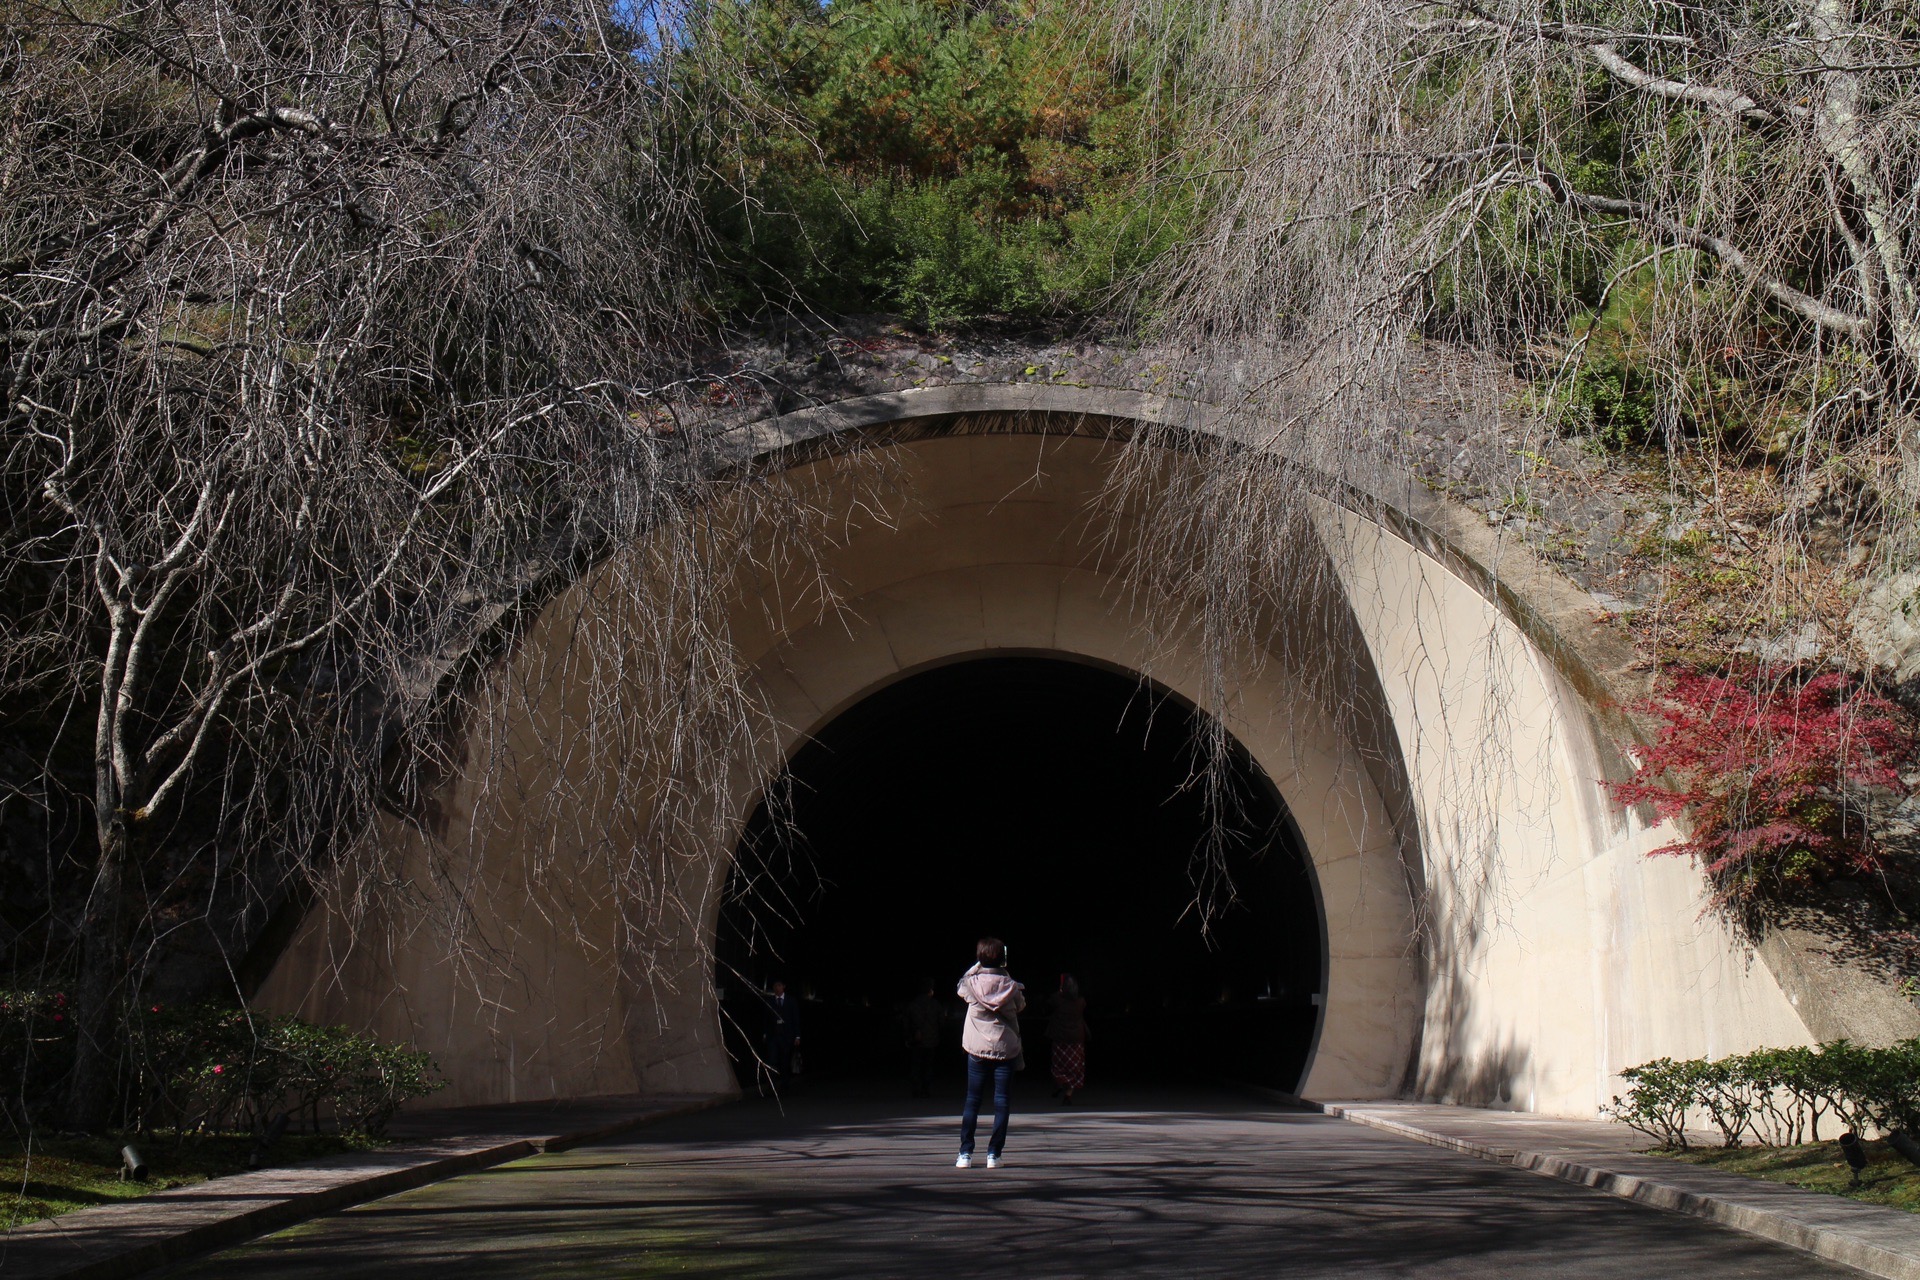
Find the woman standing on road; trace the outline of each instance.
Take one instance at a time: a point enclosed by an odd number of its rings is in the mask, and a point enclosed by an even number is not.
[[[1061,974],[1057,993],[1052,1000],[1047,1032],[1051,1047],[1051,1064],[1055,1095],[1071,1105],[1075,1093],[1084,1087],[1087,1031],[1084,1000],[1076,980],[1071,974]]]
[[[1001,1166],[1010,1113],[1010,1083],[1022,1054],[1017,1016],[1025,1007],[1024,989],[1006,971],[1006,947],[1000,939],[988,936],[977,943],[975,964],[962,976],[956,990],[967,1006],[961,1044],[968,1057],[968,1082],[962,1118],[960,1148],[956,1168],[971,1168],[977,1123],[986,1083],[990,1077],[993,1083],[994,1125],[988,1142],[987,1167]]]

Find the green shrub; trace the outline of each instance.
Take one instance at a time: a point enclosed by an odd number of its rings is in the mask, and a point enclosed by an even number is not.
[[[282,1095],[288,1111],[307,1114],[310,1124],[317,1129],[322,1108],[330,1105],[341,1130],[380,1136],[394,1113],[408,1100],[430,1094],[443,1086],[427,1053],[383,1043],[340,1027],[318,1027],[289,1017],[274,1024],[267,1037],[270,1056],[279,1064]]]
[[[1755,1075],[1746,1056],[1719,1059],[1702,1063],[1696,1077],[1698,1104],[1722,1135],[1724,1147],[1739,1147],[1753,1122],[1755,1110]]]
[[[1820,1140],[1820,1118],[1834,1110],[1830,1094],[1824,1087],[1820,1052],[1810,1047],[1800,1046],[1782,1049],[1762,1049],[1746,1055],[1747,1067],[1756,1090],[1756,1105],[1767,1132],[1781,1135],[1782,1145],[1797,1145],[1806,1139]]]
[[[164,1127],[178,1132],[262,1129],[280,1114],[302,1119],[316,1132],[329,1113],[340,1131],[378,1136],[401,1104],[444,1087],[426,1053],[381,1042],[343,1027],[318,1026],[292,1016],[268,1018],[247,1011],[203,1005],[153,1006],[133,1021],[133,1064],[129,1119],[141,1131]]]
[[[1920,1132],[1920,1037],[1880,1049],[1854,1049],[1855,1061],[1846,1085],[1855,1098],[1857,1115],[1869,1125],[1883,1132]]]
[[[1806,1138],[1820,1140],[1819,1119],[1831,1113],[1862,1134],[1920,1131],[1920,1037],[1883,1048],[1867,1048],[1842,1039],[1814,1048],[1767,1049],[1715,1059],[1658,1059],[1622,1072],[1630,1086],[1625,1096],[1616,1096],[1602,1114],[1648,1135],[1667,1148],[1687,1148],[1689,1116],[1703,1116],[1720,1131],[1725,1147],[1736,1147],[1749,1138],[1772,1145],[1794,1145]]]
[[[281,1113],[303,1120],[315,1132],[329,1116],[341,1132],[379,1136],[402,1104],[444,1087],[428,1054],[338,1027],[318,1026],[292,1016],[269,1017],[241,1009],[204,1004],[151,1005],[129,1017],[121,1117],[128,1126],[142,1133],[160,1129],[177,1133],[261,1130]],[[23,1129],[58,1111],[71,1062],[75,1013],[65,992],[0,989],[0,1078],[8,1083],[0,1098],[0,1118]]]
[[[128,1113],[131,1126],[144,1133],[152,1129],[223,1131],[233,1128],[236,1115],[251,1108],[250,1103],[278,1092],[265,1078],[274,1064],[255,1050],[260,1025],[242,1011],[200,1005],[154,1006],[130,1021],[132,1064]]]
[[[1873,1052],[1843,1039],[1823,1045],[1805,1066],[1803,1078],[1808,1088],[1824,1099],[1830,1109],[1847,1128],[1859,1132],[1871,1129],[1870,1105],[1864,1097],[1874,1073]]]
[[[1700,1077],[1705,1064],[1702,1060],[1677,1061],[1666,1057],[1621,1072],[1631,1087],[1625,1097],[1615,1096],[1605,1115],[1648,1135],[1665,1147],[1685,1149],[1689,1146],[1687,1120],[1690,1109],[1697,1108],[1701,1085]]]

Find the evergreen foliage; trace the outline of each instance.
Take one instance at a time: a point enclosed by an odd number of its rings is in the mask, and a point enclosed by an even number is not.
[[[723,15],[709,38],[752,67],[759,87],[784,111],[785,127],[716,139],[705,202],[717,250],[715,303],[725,314],[751,317],[793,309],[894,312],[936,328],[992,319],[1032,323],[1083,317],[1109,303],[1188,230],[1194,205],[1177,183],[1161,181],[1171,161],[1146,89],[1098,13],[1044,0],[1009,0],[980,6],[948,0],[853,0],[822,7],[805,0],[755,0]]]

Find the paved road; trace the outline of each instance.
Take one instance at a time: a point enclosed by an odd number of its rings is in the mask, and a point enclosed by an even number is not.
[[[1313,1114],[1280,1110],[1229,1095],[1185,1092],[1089,1097],[1089,1105],[1065,1111],[1038,1096],[1020,1099],[1005,1169],[952,1169],[957,1109],[874,1097],[882,1090],[791,1100],[783,1113],[770,1102],[748,1102],[656,1125],[622,1140],[516,1163],[372,1203],[176,1270],[175,1275],[313,1280],[686,1275],[796,1277],[1028,1277],[1133,1276],[1657,1278],[1856,1277],[1860,1274],[1727,1230]]]

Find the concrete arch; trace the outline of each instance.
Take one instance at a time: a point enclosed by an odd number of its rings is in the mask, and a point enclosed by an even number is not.
[[[1396,502],[1324,481],[1314,515],[1329,585],[1244,643],[1246,681],[1219,714],[1281,791],[1305,840],[1321,888],[1329,957],[1321,1039],[1304,1087],[1311,1096],[1380,1097],[1407,1093],[1585,1116],[1612,1093],[1620,1069],[1651,1057],[1806,1041],[1807,1028],[1773,978],[1704,912],[1698,878],[1684,863],[1643,857],[1669,836],[1610,809],[1598,784],[1609,756],[1607,670],[1620,656],[1553,621],[1575,615],[1571,588],[1475,539],[1475,529],[1413,490]],[[843,535],[802,572],[834,579],[840,608],[768,606],[806,594],[773,575],[736,604],[734,633],[775,726],[760,762],[715,787],[717,826],[744,823],[774,761],[842,708],[904,672],[979,651],[1065,653],[1144,673],[1203,706],[1199,652],[1149,641],[1118,569],[1101,558],[1122,512],[1099,513],[1117,433],[1143,421],[1236,440],[1236,420],[1198,406],[1118,391],[1025,385],[952,387],[866,398],[739,428],[720,443],[734,466],[778,467],[828,491],[852,484],[841,454],[883,447],[893,471],[884,503],[849,500]],[[514,688],[537,691],[484,731],[522,745],[513,786],[475,776],[480,746],[438,802],[446,826],[432,834],[396,822],[384,836],[413,884],[434,864],[457,868],[452,880],[522,886],[470,925],[511,961],[484,978],[476,998],[431,927],[387,917],[348,937],[337,914],[315,912],[262,989],[264,1003],[370,1027],[432,1047],[455,1082],[442,1101],[467,1102],[628,1090],[706,1090],[730,1085],[704,965],[726,863],[713,857],[676,868],[678,896],[701,910],[651,937],[641,983],[602,885],[530,883],[515,851],[527,818],[514,797],[565,786],[580,795],[570,836],[584,846],[634,830],[589,779],[567,773],[569,617],[602,584],[590,573],[530,628],[509,660]],[[1306,615],[1351,635],[1334,670],[1308,673],[1281,631]]]
[[[1381,1096],[1399,1091],[1419,1032],[1421,956],[1414,944],[1413,898],[1387,807],[1351,747],[1332,732],[1328,719],[1285,706],[1286,682],[1276,678],[1250,690],[1227,725],[1280,794],[1300,833],[1318,889],[1326,943],[1321,1034],[1303,1086],[1324,1096]],[[993,578],[982,581],[986,619],[977,636],[961,631],[920,632],[912,649],[893,648],[905,627],[917,627],[971,575],[951,569],[894,585],[885,596],[850,601],[850,611],[871,621],[848,636],[824,625],[795,636],[763,659],[782,672],[804,673],[782,688],[780,711],[792,728],[780,746],[783,762],[820,727],[890,682],[941,663],[978,655],[1020,653],[1081,659],[1137,674],[1150,664],[1121,628],[1110,624],[1113,584],[1083,571],[1029,565],[1013,586],[996,590]],[[1018,618],[1017,608],[1035,589],[1059,591],[1052,635]],[[1186,702],[1198,704],[1201,691],[1193,674],[1155,663],[1156,681]],[[731,803],[743,823],[757,801],[757,787]],[[843,650],[830,665],[821,662],[824,649]]]

